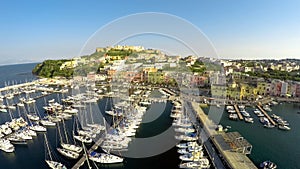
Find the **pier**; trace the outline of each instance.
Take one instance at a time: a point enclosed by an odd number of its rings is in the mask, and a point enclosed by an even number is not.
[[[240,120],[243,120],[244,119],[242,115],[239,110],[238,106],[237,105],[233,105],[235,109]]]
[[[35,85],[37,81],[32,81],[34,82],[30,82],[18,84],[13,85],[4,87],[2,88],[0,88],[0,92],[11,90],[20,88],[28,86]]]
[[[237,139],[232,140],[228,139],[230,137],[223,132],[217,132],[215,129],[217,125],[211,120],[208,117],[203,111],[200,107],[198,103],[194,102],[191,103],[192,108],[196,115],[202,124],[202,127],[205,133],[207,133],[208,137],[210,138],[211,142],[216,148],[220,155],[224,160],[224,162],[230,167],[228,168],[237,169],[257,169],[257,168],[254,164],[248,157],[245,153],[241,153],[239,150],[244,150],[243,148],[239,147],[232,148],[231,145],[233,143],[241,143],[234,140],[236,140]],[[210,143],[210,141],[206,141],[206,142]],[[239,144],[233,144],[236,146]],[[248,146],[250,145],[246,144],[244,145]],[[238,151],[235,151],[236,148]]]
[[[260,105],[257,105],[258,109],[265,115],[272,125],[277,125],[277,124],[268,114]]]
[[[95,141],[95,144],[87,151],[87,155],[88,157],[88,153],[89,155],[90,153],[98,148],[101,143],[102,145],[103,140],[104,142],[105,133],[103,133],[100,137],[96,143]],[[86,160],[86,155],[83,155],[72,168],[73,169],[78,169],[83,165]]]

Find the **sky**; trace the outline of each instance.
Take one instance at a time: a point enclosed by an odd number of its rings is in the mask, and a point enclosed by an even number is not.
[[[83,0],[28,0],[24,1],[10,0],[1,0],[0,5],[0,64],[4,64],[30,62],[38,62],[47,59],[71,58],[82,54],[86,54],[93,51],[82,52],[82,50],[91,38],[98,30],[122,17],[138,13],[149,12],[153,12],[166,13],[180,18],[193,25],[203,33],[211,43],[220,58],[243,59],[269,59],[296,58],[300,59],[300,51],[299,47],[300,41],[300,1],[283,0],[249,0],[245,1],[237,0],[189,0],[185,1],[181,0],[153,0],[149,1],[143,0],[120,1],[114,0],[107,1],[93,0],[81,1]],[[163,40],[167,38],[156,38],[147,35],[142,38],[131,38],[127,43],[141,44],[148,48],[155,47],[166,51],[177,52],[181,55],[186,55],[191,54],[187,51],[180,53],[181,47]],[[182,27],[175,27],[172,30],[185,33],[186,30]],[[105,45],[106,40],[99,37],[101,41],[100,45]],[[143,24],[135,23],[130,23],[135,27],[139,27]],[[166,21],[156,23],[162,25],[170,24]],[[186,32],[187,36],[193,36],[190,32]],[[202,46],[195,41],[194,45]],[[124,31],[122,27],[116,31]],[[129,27],[124,27],[124,29],[132,29]]]

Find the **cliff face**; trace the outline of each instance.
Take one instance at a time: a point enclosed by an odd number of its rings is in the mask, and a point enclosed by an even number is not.
[[[61,65],[67,61],[71,61],[69,60],[47,60],[43,62],[36,65],[34,69],[33,68],[32,73],[38,76],[44,77],[51,78],[55,76],[60,76],[67,77],[67,78],[72,76],[74,70],[71,68],[60,69]]]

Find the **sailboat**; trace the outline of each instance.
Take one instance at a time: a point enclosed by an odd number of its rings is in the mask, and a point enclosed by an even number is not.
[[[94,118],[92,112],[93,112],[92,109],[91,102],[90,105],[90,109],[91,123],[86,123],[87,127],[88,125],[87,130],[92,132],[93,133],[98,134],[103,130],[105,130],[105,126],[100,125],[102,124],[97,124],[94,122]],[[87,129],[82,128],[85,130]]]
[[[44,134],[45,143],[46,147],[45,160],[48,166],[52,169],[67,169],[67,167],[61,163],[53,160],[49,146],[46,134]],[[49,157],[49,159],[47,159],[47,154]]]
[[[92,143],[92,141],[91,137],[89,137],[85,135],[75,135],[74,130],[75,130],[75,126],[77,126],[77,130],[79,128],[78,124],[77,120],[78,122],[78,119],[76,117],[74,121],[74,126],[73,135],[74,139],[75,139],[81,142],[86,143]]]
[[[102,153],[98,153],[94,151],[93,151],[89,154],[89,158],[92,162],[93,161],[104,164],[121,163],[122,163],[124,159],[120,157],[110,154]]]
[[[33,121],[37,121],[41,119],[39,117],[36,113],[36,107],[37,106],[33,105],[34,112],[30,113],[27,113],[27,117],[31,120]],[[29,108],[28,112],[30,112],[30,105],[27,107]]]
[[[0,140],[0,149],[5,152],[12,153],[10,152],[14,152],[15,148],[14,147],[10,142],[9,140],[2,138]]]
[[[29,129],[37,132],[46,132],[47,130],[46,128],[42,126],[35,122],[36,123],[32,123],[32,121],[36,121],[33,119],[29,117],[31,116],[28,116],[29,115],[27,111],[25,114],[27,114],[27,120],[28,118],[29,125]],[[39,119],[39,117],[36,113],[36,107],[34,107],[34,116]],[[28,111],[30,111],[30,107],[28,107]],[[26,112],[26,109],[25,110]]]
[[[66,140],[66,142],[63,142],[62,136],[60,131],[60,127],[58,124],[58,130],[60,138],[60,143],[61,147],[65,148],[64,149],[72,151],[78,153],[78,154],[82,152],[82,147],[78,146],[77,146],[74,144],[70,144],[68,138],[64,122],[63,120],[63,127]]]

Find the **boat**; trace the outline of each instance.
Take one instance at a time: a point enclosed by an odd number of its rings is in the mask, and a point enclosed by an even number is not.
[[[29,129],[37,132],[45,132],[48,130],[44,127],[42,126],[35,124],[37,125],[33,125],[29,126]]]
[[[72,159],[77,159],[78,158],[80,154],[73,151],[68,150],[63,148],[57,148],[57,151],[64,156],[69,158]]]
[[[234,120],[238,120],[238,115],[236,114],[229,114],[229,119]]]
[[[0,141],[0,149],[5,152],[9,153],[14,152],[15,148],[14,147],[10,142],[9,140],[1,138]]]
[[[274,163],[270,161],[265,161],[260,164],[260,168],[265,169],[276,169],[277,167],[278,166]]]
[[[70,144],[69,141],[68,136],[66,130],[64,120],[63,123],[63,128],[66,140],[66,142],[63,141],[62,135],[61,133],[59,123],[57,129],[59,134],[60,142],[61,147],[67,150],[72,151],[78,153],[78,154],[82,152],[82,147],[78,146],[74,144]]]
[[[176,145],[176,147],[181,148],[187,148],[188,147],[187,143],[180,143]]]
[[[240,111],[243,116],[246,117],[250,117],[250,115],[247,111],[243,110],[244,111]]]
[[[73,114],[77,114],[78,112],[78,110],[74,108],[70,107],[65,107],[64,112],[63,110],[64,113]]]
[[[17,137],[19,136],[12,134],[14,135],[10,135],[7,139],[13,144],[27,144],[27,141],[24,139],[20,137]]]
[[[272,110],[268,105],[264,105],[266,106],[263,106],[263,109],[269,112],[273,111]]]
[[[186,154],[179,156],[179,160],[180,159],[183,161],[200,161],[203,157],[203,152],[201,151],[199,152],[195,152]]]
[[[270,122],[269,121],[266,117],[260,117],[260,121],[262,124],[266,124]]]
[[[67,169],[67,167],[61,163],[53,160],[50,149],[46,135],[45,133],[44,135],[45,143],[46,151],[45,151],[49,157],[49,159],[45,158],[45,161],[47,164],[51,169]]]
[[[92,143],[92,139],[90,137],[78,135],[73,135],[74,138],[79,141],[85,143],[89,143],[87,144]]]
[[[113,154],[102,153],[98,153],[94,151],[93,151],[88,155],[90,156],[88,156],[91,161],[93,161],[104,164],[105,164],[122,163],[124,159],[118,156],[112,155]]]
[[[8,109],[3,108],[2,109],[1,107],[0,112],[5,113],[9,112],[6,110]]]
[[[254,123],[254,122],[253,118],[249,117],[246,117],[244,118],[245,122],[250,123]]]
[[[201,159],[200,161],[192,162],[181,163],[179,166],[179,168],[184,168],[188,169],[195,168],[210,168],[209,160],[205,158]]]
[[[176,151],[180,154],[188,154],[190,152],[185,148],[181,148]]]
[[[282,130],[291,130],[291,128],[285,125],[278,125],[278,128]]]
[[[274,128],[275,126],[270,123],[268,123],[263,125],[265,126],[263,127],[268,128]]]
[[[57,124],[47,119],[43,119],[39,121],[43,126],[54,126]]]
[[[72,151],[78,153],[82,152],[82,147],[74,145],[75,144],[61,143],[61,145],[64,149]]]

